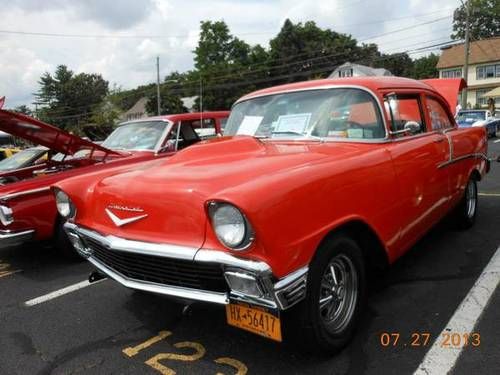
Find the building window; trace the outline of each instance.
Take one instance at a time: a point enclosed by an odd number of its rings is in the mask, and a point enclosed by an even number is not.
[[[339,73],[339,77],[352,77],[353,75],[353,69],[351,68],[347,68],[349,69],[343,69],[339,70],[338,75]]]
[[[484,94],[491,90],[491,88],[487,88],[489,89],[482,89],[476,90],[476,105],[480,106],[481,107],[485,107],[489,104],[487,103],[489,98],[485,96],[483,96]],[[500,106],[500,98],[494,98],[495,100],[495,106],[498,107]]]
[[[441,73],[441,78],[461,78],[462,76],[462,69],[460,68],[456,68],[458,69],[443,70]]]
[[[495,64],[497,65],[490,65],[478,66],[476,69],[476,79],[486,79],[491,78],[500,77],[500,64]]]

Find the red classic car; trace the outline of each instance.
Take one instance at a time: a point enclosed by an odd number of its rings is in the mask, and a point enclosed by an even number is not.
[[[53,155],[45,160],[20,169],[0,171],[0,249],[21,244],[30,240],[44,240],[54,238],[60,250],[74,254],[61,227],[62,221],[57,213],[55,202],[50,189],[51,185],[69,177],[104,170],[115,174],[119,169],[140,168],[138,163],[170,156],[179,150],[208,137],[220,134],[222,122],[227,119],[229,112],[218,112],[192,113],[155,117],[123,123],[100,145],[70,134],[50,125],[26,116],[6,111],[0,109],[0,129],[6,132],[49,148]]]
[[[488,170],[486,133],[482,128],[458,129],[450,108],[464,82],[460,80],[430,80],[425,82],[395,77],[380,77],[308,81],[258,91],[239,99],[233,107],[225,129],[225,137],[214,139],[182,151],[158,166],[94,179],[77,178],[65,180],[54,187],[61,215],[68,219],[65,227],[76,250],[101,272],[129,288],[185,299],[224,304],[229,324],[278,340],[282,339],[282,314],[285,335],[295,333],[309,349],[329,352],[341,348],[351,337],[365,300],[368,269],[388,265],[404,253],[435,224],[447,214],[452,213],[462,229],[473,225],[477,210],[477,183]]]

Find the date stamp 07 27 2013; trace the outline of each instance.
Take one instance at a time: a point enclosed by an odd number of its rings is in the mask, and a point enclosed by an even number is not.
[[[424,347],[429,345],[433,342],[431,333],[426,332],[414,332],[407,336],[404,336],[397,332],[382,332],[379,336],[380,345],[383,347],[394,347],[398,346],[413,347]],[[465,333],[451,332],[443,332],[439,338],[439,346],[446,348],[458,348],[470,346],[473,347],[479,347],[481,344],[481,339],[480,334],[476,332]]]

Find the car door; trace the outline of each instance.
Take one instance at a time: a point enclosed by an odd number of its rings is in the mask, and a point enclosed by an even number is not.
[[[400,250],[404,251],[423,235],[432,225],[442,217],[449,203],[449,191],[448,170],[439,167],[449,159],[449,145],[446,137],[441,130],[432,129],[432,125],[425,113],[423,98],[419,93],[405,93],[403,94],[391,94],[386,106],[391,120],[391,139],[387,147],[390,153],[398,182],[397,191],[397,196],[400,202],[401,221],[400,238]]]

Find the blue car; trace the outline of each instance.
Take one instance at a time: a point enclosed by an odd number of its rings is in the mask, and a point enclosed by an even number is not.
[[[457,122],[459,127],[483,126],[486,127],[488,137],[495,137],[498,130],[500,130],[500,118],[492,116],[491,112],[488,110],[479,110],[463,110],[459,111],[456,117]]]

